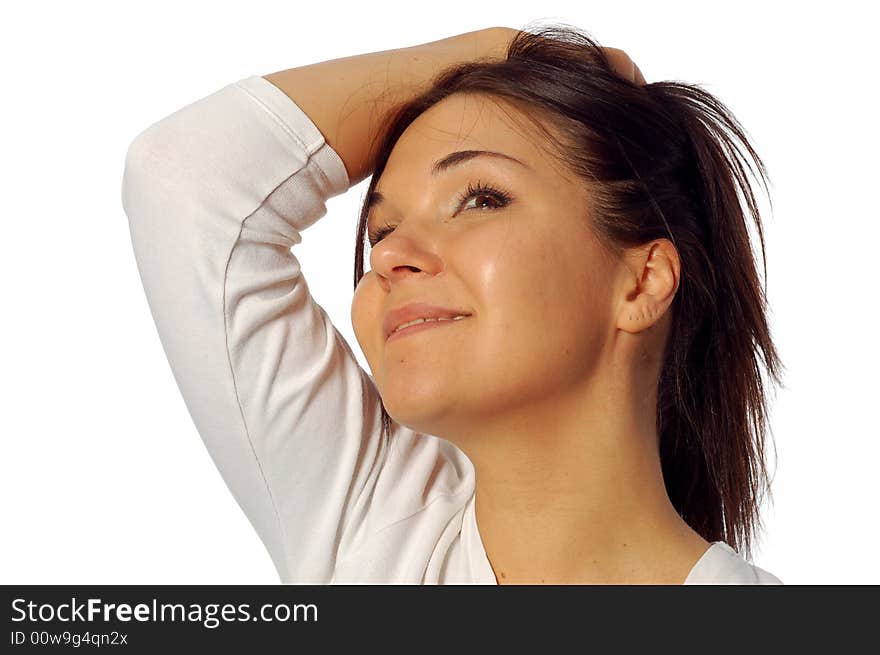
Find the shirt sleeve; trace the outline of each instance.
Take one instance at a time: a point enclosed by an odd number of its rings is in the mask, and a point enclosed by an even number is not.
[[[231,84],[169,115],[138,134],[127,151],[121,192],[137,266],[159,337],[191,417],[221,475],[267,548],[282,580],[313,585],[331,583],[336,559],[349,551],[375,494],[386,446],[381,437],[380,401],[374,385],[324,311],[313,299],[291,247],[301,242],[300,233],[326,213],[325,200],[350,188],[343,162],[308,116],[282,91],[258,75]],[[440,452],[435,446],[403,448],[420,464],[426,480]]]

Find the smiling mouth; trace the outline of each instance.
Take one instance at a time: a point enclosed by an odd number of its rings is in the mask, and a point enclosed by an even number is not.
[[[423,331],[443,325],[456,323],[468,317],[468,315],[463,315],[451,318],[440,318],[418,319],[403,324],[393,331],[385,342],[388,342],[405,335]]]

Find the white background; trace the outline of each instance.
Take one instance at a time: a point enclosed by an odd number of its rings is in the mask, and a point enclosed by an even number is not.
[[[880,583],[877,513],[880,433],[875,417],[878,400],[878,272],[877,127],[875,26],[859,2],[838,2],[821,7],[804,3],[565,2],[515,3],[507,1],[421,3],[153,2],[20,3],[5,10],[0,56],[5,90],[2,103],[3,240],[0,260],[2,371],[0,584],[278,583],[270,558],[206,453],[171,374],[143,292],[121,203],[121,183],[125,153],[136,133],[173,111],[242,78],[338,57],[413,45],[493,25],[519,28],[536,19],[576,24],[604,45],[626,49],[650,82],[672,79],[700,84],[731,108],[769,168],[774,213],[765,213],[771,327],[788,375],[773,401],[770,424],[777,455],[772,505],[764,505],[765,530],[752,561],[789,583]],[[354,229],[367,181],[328,202],[328,214],[307,232],[296,251],[314,297],[328,312],[366,368],[350,324]]]

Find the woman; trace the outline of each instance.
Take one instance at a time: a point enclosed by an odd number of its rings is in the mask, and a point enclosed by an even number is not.
[[[743,558],[755,528],[763,480],[763,393],[756,365],[758,349],[774,377],[779,372],[737,189],[741,189],[760,231],[758,212],[731,140],[719,127],[728,126],[764,168],[721,103],[695,87],[672,83],[647,84],[635,64],[621,50],[603,49],[575,28],[527,30],[491,28],[413,47],[349,57],[240,80],[175,112],[138,135],[128,151],[122,192],[139,269],[164,348],[199,432],[234,495],[260,535],[285,583],[671,584],[781,582]],[[352,322],[373,375],[367,375],[313,297],[290,248],[301,241],[300,233],[326,213],[325,201],[372,175],[358,226]],[[364,232],[369,233],[371,271],[363,273]]]

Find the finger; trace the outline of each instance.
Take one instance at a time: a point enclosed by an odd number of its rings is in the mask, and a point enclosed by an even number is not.
[[[605,47],[604,50],[615,73],[620,77],[626,80],[643,86],[646,82],[639,68],[626,52],[622,49],[610,47]]]
[[[633,65],[634,73],[633,80],[635,83],[643,86],[647,84],[647,83],[642,73],[637,64],[633,61]]]

